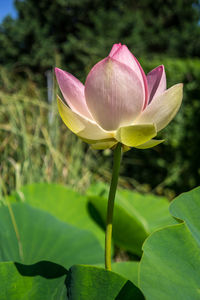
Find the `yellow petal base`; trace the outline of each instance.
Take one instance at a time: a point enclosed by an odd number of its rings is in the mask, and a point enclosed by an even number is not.
[[[145,143],[155,137],[157,133],[156,128],[154,124],[143,124],[139,125],[133,125],[119,128],[116,134],[116,139],[123,144],[129,147],[136,147],[140,145]]]

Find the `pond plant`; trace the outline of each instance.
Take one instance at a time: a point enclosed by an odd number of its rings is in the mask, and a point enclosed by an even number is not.
[[[105,246],[105,268],[111,271],[111,255],[112,223],[115,197],[119,173],[121,158],[121,152],[126,151],[133,147],[141,149],[146,149],[157,145],[164,141],[153,139],[161,129],[163,129],[173,119],[180,107],[183,94],[183,84],[177,84],[166,90],[166,77],[163,65],[157,67],[150,72],[146,76],[139,62],[129,50],[126,45],[118,44],[114,44],[108,56],[96,64],[91,70],[88,75],[84,86],[78,79],[69,73],[60,69],[56,68],[55,71],[58,83],[63,95],[65,103],[58,96],[58,105],[60,114],[67,127],[84,141],[90,144],[95,149],[104,149],[109,148],[113,149],[114,154],[113,171],[108,200]]]
[[[111,300],[177,300],[200,299],[200,187],[180,195],[169,204],[168,199],[148,193],[144,194],[128,189],[117,188],[119,174],[123,153],[134,148],[144,150],[156,146],[165,141],[155,137],[174,118],[180,107],[183,95],[183,85],[179,83],[167,89],[165,70],[163,65],[157,67],[146,75],[137,60],[125,45],[115,44],[107,57],[95,65],[89,73],[84,86],[79,80],[69,73],[57,68],[55,70],[57,80],[64,99],[57,97],[59,113],[66,126],[82,140],[90,145],[93,149],[102,150],[108,149],[113,155],[113,168],[110,186],[101,182],[93,183],[84,194],[67,186],[53,183],[36,183],[22,186],[3,198],[0,208],[0,300]]]

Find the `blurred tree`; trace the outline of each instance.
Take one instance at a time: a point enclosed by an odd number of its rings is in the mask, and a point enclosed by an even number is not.
[[[142,66],[146,72],[161,64],[165,64],[168,88],[181,81],[184,85],[184,95],[182,104],[180,110],[174,120],[163,130],[159,133],[158,138],[166,139],[164,143],[156,147],[142,151],[135,149],[124,154],[121,174],[130,177],[131,183],[137,182],[145,184],[146,188],[150,190],[153,188],[157,193],[166,193],[169,197],[174,196],[174,190],[176,194],[186,191],[199,185],[200,183],[200,166],[199,153],[200,137],[199,133],[200,123],[200,86],[199,82],[200,74],[200,59],[176,59],[167,57],[161,59],[159,58],[151,60],[147,59],[142,59]]]
[[[0,64],[8,64],[17,67],[28,67],[37,72],[42,72],[54,64],[55,53],[59,53],[63,59],[62,63],[67,66],[68,70],[77,74],[83,77],[93,63],[106,55],[111,47],[112,43],[119,42],[126,43],[133,50],[135,54],[140,56],[146,54],[150,57],[154,54],[159,54],[178,57],[200,56],[200,41],[199,37],[200,31],[199,21],[200,17],[200,7],[199,0],[179,0],[175,1],[171,0],[145,0],[141,1],[131,0],[124,1],[118,0],[53,0],[55,1],[43,0],[38,1],[30,0],[15,0],[15,4],[19,17],[15,20],[9,17],[5,18],[3,22],[0,26]]]

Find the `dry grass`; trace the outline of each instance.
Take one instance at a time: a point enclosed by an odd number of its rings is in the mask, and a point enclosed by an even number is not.
[[[91,149],[68,130],[62,123],[58,115],[56,102],[54,97],[53,103],[49,104],[43,95],[30,78],[23,82],[8,77],[4,69],[1,69],[0,78],[1,85],[0,94],[0,190],[1,194],[8,193],[14,189],[19,189],[21,185],[34,182],[57,182],[67,184],[79,190],[84,190],[90,183],[93,177],[98,176],[109,177],[109,173],[103,156],[110,153],[99,154],[99,152]],[[106,160],[108,164],[110,160]]]

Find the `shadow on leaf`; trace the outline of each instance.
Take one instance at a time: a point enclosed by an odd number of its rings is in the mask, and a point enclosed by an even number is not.
[[[15,265],[19,273],[23,276],[38,276],[38,275],[48,279],[53,278],[57,278],[68,274],[68,271],[62,266],[52,262],[48,261],[40,261],[40,262],[30,265],[26,265],[19,263],[15,263]]]
[[[102,218],[99,212],[91,202],[88,202],[87,207],[87,209],[90,215],[95,222],[105,231],[105,227],[106,227]]]
[[[118,300],[125,300],[123,299],[129,300],[133,300],[133,294],[134,296],[134,300],[141,300],[145,299],[140,290],[129,281],[127,281],[115,299]]]

